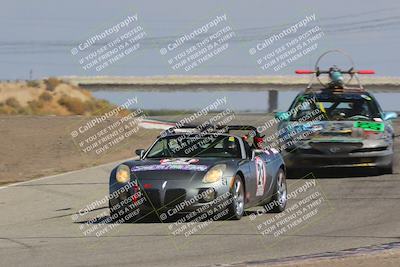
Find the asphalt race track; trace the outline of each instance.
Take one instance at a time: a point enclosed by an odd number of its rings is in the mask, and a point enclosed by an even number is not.
[[[305,227],[296,230],[295,234],[284,234],[269,244],[264,242],[254,223],[246,216],[240,221],[217,221],[207,230],[191,236],[172,236],[167,223],[129,223],[118,225],[107,233],[99,237],[92,235],[86,237],[80,229],[82,218],[70,218],[80,209],[107,194],[108,173],[115,163],[1,188],[0,201],[2,215],[0,221],[0,257],[2,266],[19,265],[44,266],[49,264],[60,266],[107,266],[119,264],[155,265],[172,266],[206,265],[272,259],[298,255],[303,255],[399,241],[400,217],[399,207],[400,191],[400,180],[398,174],[381,176],[316,179],[329,202],[331,210]],[[104,212],[108,212],[106,204],[86,214],[91,219]],[[263,221],[278,215],[272,214],[264,214],[257,217],[256,221]],[[288,184],[295,185],[299,179],[291,179]],[[289,208],[299,200],[289,200]]]

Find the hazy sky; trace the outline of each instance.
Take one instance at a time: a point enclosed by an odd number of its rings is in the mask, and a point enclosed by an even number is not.
[[[339,0],[335,1],[293,1],[289,0],[273,1],[217,1],[213,0],[191,1],[167,1],[77,0],[62,1],[52,0],[1,0],[0,19],[0,79],[27,79],[32,68],[34,78],[55,75],[156,75],[188,74],[193,75],[277,75],[293,73],[294,68],[311,67],[317,56],[328,49],[341,48],[351,54],[358,67],[376,69],[379,75],[388,76],[400,76],[400,54],[398,50],[400,39],[400,2],[395,0],[387,1],[379,1],[379,8],[376,0],[364,1]],[[127,16],[138,14],[138,22],[147,34],[139,50],[100,72],[82,69],[78,57],[71,54],[71,49],[88,38],[116,24]],[[249,49],[272,34],[279,32],[309,15],[316,13],[316,20],[311,26],[318,25],[325,34],[318,43],[318,48],[280,71],[262,70],[258,65],[255,58],[249,54]],[[190,32],[208,22],[216,16],[227,14],[226,25],[230,26],[235,33],[235,37],[229,40],[229,48],[191,71],[173,70],[168,63],[167,57],[161,55],[159,50],[177,37]]]

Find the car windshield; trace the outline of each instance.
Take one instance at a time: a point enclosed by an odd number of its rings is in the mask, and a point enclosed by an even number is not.
[[[241,158],[241,150],[239,141],[237,137],[224,135],[206,135],[202,136],[194,135],[172,135],[160,139],[152,146],[147,155],[146,158],[164,158],[187,157],[210,157],[233,158]]]
[[[342,120],[373,120],[373,118],[380,118],[380,114],[379,109],[375,101],[371,96],[363,94],[343,94],[339,95],[329,94],[316,94],[314,95],[305,95],[298,98],[293,106],[293,112],[290,119],[294,121],[299,120],[304,117],[306,117],[310,114],[321,114],[320,119],[325,120],[335,121]]]

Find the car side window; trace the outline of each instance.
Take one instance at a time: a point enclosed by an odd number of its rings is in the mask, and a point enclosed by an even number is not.
[[[158,157],[165,156],[166,144],[167,139],[162,139],[158,141],[157,142],[153,147],[152,147],[147,156],[147,157],[151,158],[152,157]]]
[[[246,158],[251,159],[252,151],[250,146],[247,141],[245,141],[243,140],[245,152],[246,152]]]

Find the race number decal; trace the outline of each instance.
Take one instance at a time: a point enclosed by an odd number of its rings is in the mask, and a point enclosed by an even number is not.
[[[264,194],[267,176],[266,171],[266,165],[264,161],[259,157],[255,157],[256,175],[256,181],[257,187],[256,192],[256,196],[261,196]]]

